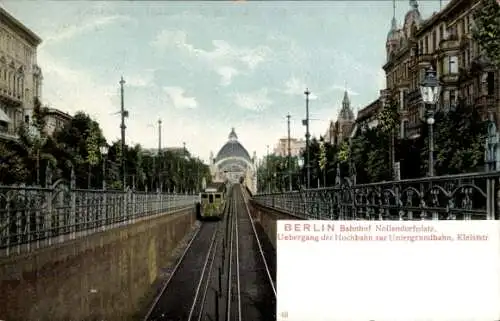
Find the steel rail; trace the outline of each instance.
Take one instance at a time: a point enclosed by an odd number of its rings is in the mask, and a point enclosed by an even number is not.
[[[200,226],[193,236],[183,252],[180,258],[174,267],[167,280],[163,286],[159,293],[155,298],[146,315],[143,319],[143,321],[147,321],[158,303],[160,299],[166,290],[171,281],[185,257],[189,250],[190,250],[191,246],[198,235],[203,226]]]
[[[234,220],[236,239],[235,237],[236,259],[236,271],[237,293],[237,311],[238,321],[242,320],[241,301],[241,297],[240,276],[239,247],[238,220],[237,210],[235,216]],[[236,198],[235,201],[236,203]]]
[[[259,239],[257,231],[256,232],[254,221],[251,215],[246,198],[244,197],[245,193],[244,189],[243,189],[240,184],[240,190],[243,196],[243,201],[245,205],[246,211],[251,223],[254,234],[254,235],[256,239],[260,254],[261,257],[265,266],[266,273],[268,277],[269,282],[272,288],[275,297],[276,299],[276,290],[275,285],[268,266],[261,243]]]
[[[190,321],[193,316],[193,314],[198,302],[198,296],[202,285],[204,280],[207,279],[207,284],[211,280],[209,279],[210,275],[205,278],[206,272],[209,262],[213,263],[212,259],[216,255],[211,253],[213,252],[215,253],[216,247],[217,241],[216,243],[218,232],[218,227],[212,236],[209,248],[205,259],[201,273],[196,290],[190,310],[189,316],[187,321]]]
[[[228,217],[229,221],[229,226],[230,230],[229,237],[229,249],[228,272],[227,291],[226,310],[226,321],[230,321],[231,319],[232,283],[232,269],[233,253],[234,233],[233,235],[234,227],[233,222],[236,210],[236,204],[234,196],[234,190],[232,190],[233,193],[231,201],[232,202],[231,207],[230,217]]]

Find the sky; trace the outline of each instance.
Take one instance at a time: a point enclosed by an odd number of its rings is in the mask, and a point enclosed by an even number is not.
[[[386,83],[382,66],[386,60],[385,43],[393,14],[392,1],[216,1],[206,2],[184,1],[52,1],[0,0],[0,5],[43,39],[38,49],[38,62],[44,75],[42,99],[43,103],[72,114],[83,111],[98,120],[109,143],[119,138],[120,76],[125,80],[124,92],[125,108],[129,112],[126,134],[127,144],[140,144],[146,148],[156,148],[158,144],[158,119],[162,120],[162,147],[186,146],[193,154],[207,161],[211,151],[215,154],[227,140],[233,126],[241,142],[251,154],[256,151],[259,157],[266,154],[266,145],[274,146],[279,139],[287,135],[286,114],[291,114],[291,136],[304,138],[305,130],[300,121],[305,117],[305,88],[311,91],[310,111],[312,135],[320,136],[325,133],[330,120],[336,120],[345,88],[349,92],[353,109],[357,111],[376,99]],[[426,18],[439,9],[440,0],[419,1],[421,15]],[[409,1],[397,0],[396,16],[400,25],[410,7]]]

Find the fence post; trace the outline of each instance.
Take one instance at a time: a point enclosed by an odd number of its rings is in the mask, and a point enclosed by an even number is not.
[[[51,164],[47,164],[46,171],[45,188],[50,190],[45,190],[46,200],[46,213],[45,217],[46,221],[45,228],[45,234],[48,241],[48,245],[52,245],[52,232],[54,231],[53,226],[53,215],[54,215],[52,207],[52,201],[54,197],[54,188],[50,185],[52,185],[52,171],[50,165]]]
[[[121,225],[127,220],[128,216],[127,210],[128,194],[128,190],[127,188],[121,193],[123,193],[122,206],[122,218],[120,224]]]
[[[495,220],[496,216],[496,205],[497,207],[496,200],[497,193],[496,190],[496,178],[492,177],[491,178],[487,178],[487,186],[486,184],[487,190],[487,205],[486,209],[487,211],[487,215],[486,219],[489,220]]]
[[[76,178],[75,174],[74,167],[71,167],[70,186],[71,203],[70,204],[70,220],[71,224],[70,233],[70,238],[73,239],[76,237],[76,232],[78,221],[77,223],[76,208]]]

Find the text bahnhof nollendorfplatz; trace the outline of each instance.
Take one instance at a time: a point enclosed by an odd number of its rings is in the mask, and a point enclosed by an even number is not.
[[[405,242],[428,241],[488,241],[488,234],[474,234],[461,232],[453,234],[449,233],[447,234],[438,232],[435,227],[429,224],[409,224],[385,223],[379,224],[370,222],[355,224],[342,224],[332,223],[293,223],[283,225],[283,231],[279,231],[277,234],[278,241],[298,241],[303,242],[312,241],[316,242],[323,241],[370,241]]]

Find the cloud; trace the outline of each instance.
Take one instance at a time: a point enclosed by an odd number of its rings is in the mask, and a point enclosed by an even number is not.
[[[285,89],[282,91],[286,94],[291,95],[304,95],[304,92],[307,86],[304,82],[295,77],[292,77],[286,81],[285,84]]]
[[[96,18],[94,17],[79,24],[71,25],[67,24],[60,27],[60,30],[53,30],[48,37],[45,38],[41,46],[58,43],[59,42],[70,39],[82,34],[93,31],[98,31],[103,27],[114,23],[128,21],[133,20],[129,17],[121,15],[112,15]]]
[[[235,104],[240,107],[246,109],[256,111],[260,111],[264,110],[274,102],[268,97],[268,90],[264,88],[264,89],[249,93],[237,93],[232,95]]]
[[[304,91],[308,88],[306,84],[302,81],[294,76],[291,77],[291,78],[286,81],[284,85],[284,89],[280,91],[286,95],[295,96],[302,96],[305,100],[305,96]],[[319,99],[318,95],[310,90],[311,94],[310,92],[309,99],[311,100],[315,100]]]
[[[261,63],[267,60],[273,51],[267,46],[259,46],[252,48],[234,46],[223,40],[212,40],[213,49],[209,50],[198,48],[188,42],[187,33],[181,30],[161,30],[150,44],[152,47],[161,52],[168,49],[175,48],[182,50],[196,58],[206,62],[209,65],[213,66],[214,70],[222,77],[222,82],[227,81],[227,73],[221,74],[219,69],[224,67],[226,72],[230,69],[236,71],[236,73],[232,72],[231,78],[238,74],[241,74],[240,69],[244,68],[248,71],[252,71],[258,67]]]
[[[227,86],[231,84],[232,80],[233,77],[239,74],[238,70],[232,67],[227,66],[223,66],[221,67],[216,69],[216,71],[221,77],[221,85],[223,86]]]
[[[175,108],[180,109],[188,108],[189,109],[193,109],[198,107],[198,103],[195,97],[191,97],[185,96],[185,91],[183,88],[179,87],[164,87],[163,89],[165,93],[166,93],[172,104]]]
[[[156,70],[152,69],[147,69],[142,72],[138,74],[127,75],[126,84],[127,86],[136,87],[147,87],[152,85],[153,81],[154,71]]]

